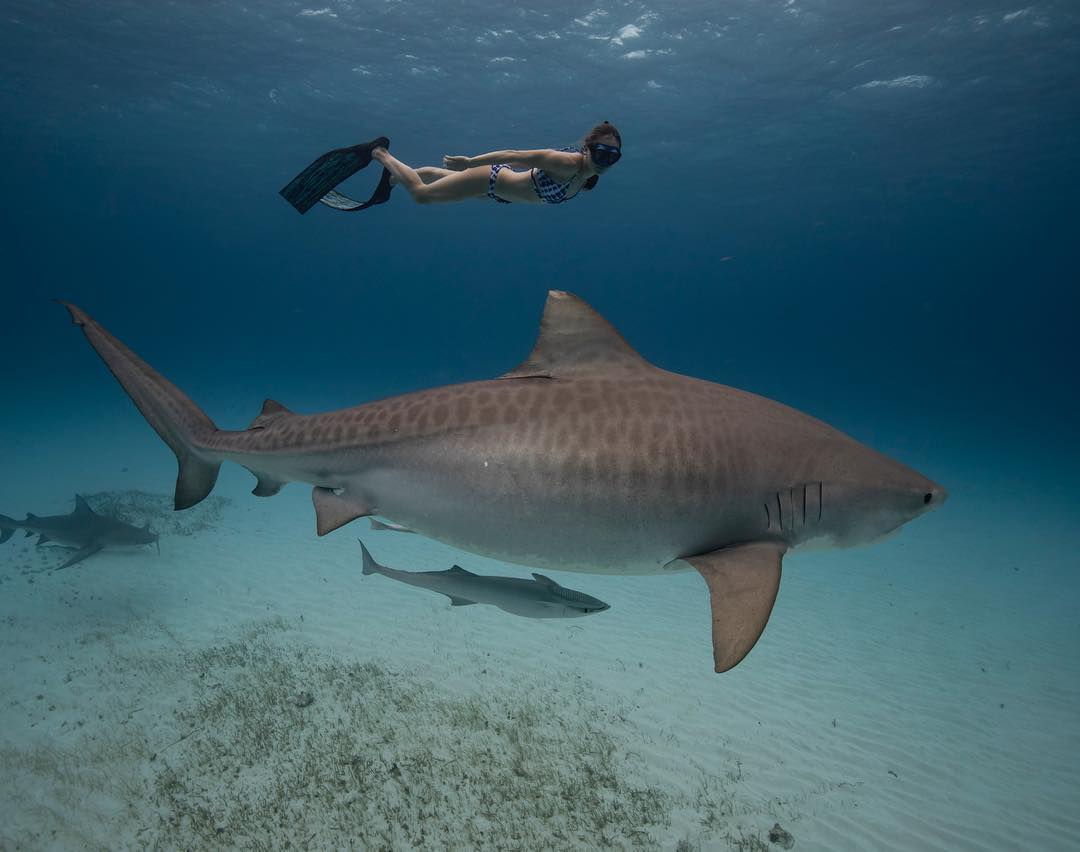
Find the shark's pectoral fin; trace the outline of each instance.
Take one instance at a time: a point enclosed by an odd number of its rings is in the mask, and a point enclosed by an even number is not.
[[[103,547],[99,544],[90,544],[81,548],[63,564],[54,570],[61,570],[76,564],[99,552]]]
[[[323,536],[358,518],[375,514],[374,509],[355,497],[345,493],[339,494],[331,489],[317,486],[313,488],[312,497],[317,517],[317,535]]]
[[[739,545],[683,559],[702,574],[710,590],[712,614],[712,631],[715,671],[719,673],[733,668],[749,653],[765,628],[778,592],[784,546],[772,543],[755,542]]]
[[[464,606],[477,604],[475,603],[477,602],[456,596],[448,595],[451,602],[451,606]]]

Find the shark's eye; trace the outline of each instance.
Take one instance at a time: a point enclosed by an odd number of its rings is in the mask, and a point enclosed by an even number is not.
[[[923,500],[924,504],[930,504],[933,497],[932,493],[927,492],[924,496]]]

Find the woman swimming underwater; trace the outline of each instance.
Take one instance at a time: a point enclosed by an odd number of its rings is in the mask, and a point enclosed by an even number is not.
[[[418,203],[452,202],[485,197],[504,203],[515,202],[557,204],[570,200],[583,190],[592,190],[600,176],[621,157],[621,137],[615,126],[605,121],[591,129],[578,147],[572,149],[500,150],[473,157],[447,156],[443,158],[444,168],[432,167],[411,168],[394,157],[384,148],[376,148],[371,155],[393,174],[392,184],[402,185]]]
[[[601,175],[621,158],[621,137],[615,126],[606,121],[593,127],[578,146],[562,149],[500,150],[473,157],[444,156],[443,167],[427,166],[414,169],[390,154],[386,136],[365,144],[329,152],[318,159],[280,192],[302,214],[319,201],[333,208],[352,211],[385,202],[395,184],[404,187],[417,202],[422,204],[459,201],[486,197],[501,203],[513,202],[559,204],[595,187]],[[372,198],[362,204],[333,190],[339,183],[373,161],[384,165],[383,175]]]

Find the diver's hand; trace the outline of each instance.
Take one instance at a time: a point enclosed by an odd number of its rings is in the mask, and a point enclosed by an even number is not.
[[[462,171],[471,167],[471,158],[464,156],[445,155],[443,159],[444,167],[449,170],[458,171]]]

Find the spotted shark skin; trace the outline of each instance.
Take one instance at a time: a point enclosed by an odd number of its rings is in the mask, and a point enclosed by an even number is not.
[[[270,399],[247,430],[220,430],[191,400],[80,309],[66,304],[72,317],[154,429],[173,450],[179,462],[175,506],[189,508],[210,493],[223,460],[242,464],[259,479],[254,494],[270,496],[291,480],[311,484],[320,536],[358,518],[378,514],[408,529],[471,552],[531,567],[612,574],[643,574],[696,568],[708,583],[712,603],[714,666],[718,672],[731,668],[748,653],[764,629],[779,587],[782,556],[790,549],[815,541],[841,546],[871,541],[945,502],[943,487],[812,417],[752,393],[663,370],[643,359],[602,316],[574,295],[550,291],[535,348],[522,365],[497,379],[433,388],[323,414],[296,414]]]

